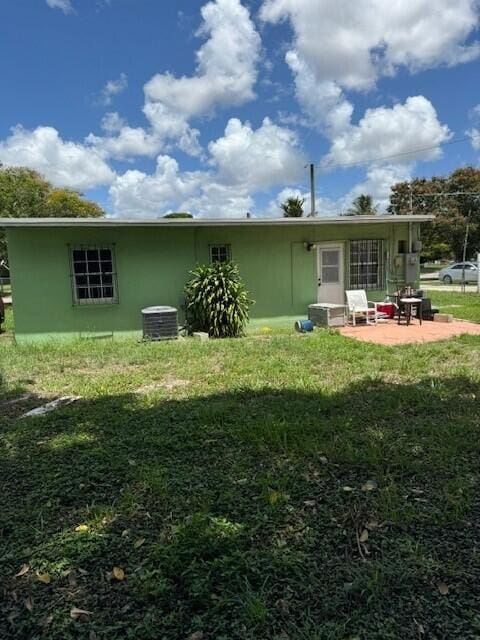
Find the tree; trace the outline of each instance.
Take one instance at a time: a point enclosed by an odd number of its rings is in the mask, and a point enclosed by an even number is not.
[[[33,170],[21,167],[4,167],[0,165],[0,213],[1,217],[39,217],[44,214],[47,197],[51,189],[50,183],[43,178],[40,174]]]
[[[350,208],[347,212],[346,215],[356,216],[361,215],[377,215],[377,207],[373,203],[373,199],[371,195],[361,194],[354,199]]]
[[[45,217],[102,217],[104,213],[103,209],[96,203],[85,199],[80,193],[70,189],[51,189],[47,197],[45,208]]]
[[[99,217],[104,215],[103,209],[95,203],[84,199],[83,195],[71,189],[57,189],[41,175],[36,171],[23,167],[5,167],[0,164],[0,217]],[[7,252],[5,234],[0,229],[0,260],[6,260]]]
[[[480,170],[470,167],[454,170],[449,176],[426,179],[416,179],[410,182],[398,183],[392,187],[388,211],[393,214],[435,214],[435,220],[432,225],[422,225],[423,255],[428,258],[453,257],[457,260],[463,259],[465,241],[467,237],[466,258],[470,257],[480,249],[480,191]]]
[[[303,206],[306,200],[299,197],[289,197],[281,204],[281,208],[283,212],[283,217],[303,217]]]
[[[189,219],[193,218],[193,214],[186,212],[172,212],[162,217],[169,219]]]

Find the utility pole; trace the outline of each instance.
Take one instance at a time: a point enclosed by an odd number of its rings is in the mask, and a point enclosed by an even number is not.
[[[310,163],[310,180],[311,202],[311,208],[310,217],[315,217],[316,214],[315,209],[315,165],[312,163]]]

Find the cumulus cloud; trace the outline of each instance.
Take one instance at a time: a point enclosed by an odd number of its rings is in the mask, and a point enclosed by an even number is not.
[[[27,166],[40,172],[56,186],[78,189],[87,189],[111,183],[114,178],[114,173],[97,150],[76,142],[62,140],[56,128],[41,126],[31,131],[18,126],[13,128],[10,136],[0,142],[0,161],[6,165]]]
[[[477,128],[472,128],[466,132],[468,137],[470,138],[471,145],[474,150],[479,150],[480,148],[480,130]]]
[[[466,131],[467,138],[470,138],[470,142],[474,150],[480,150],[480,130],[478,127],[480,120],[480,104],[477,104],[469,111],[468,116],[471,121],[476,125],[470,129]]]
[[[447,126],[440,123],[433,105],[423,96],[408,97],[404,104],[397,104],[391,108],[385,107],[368,109],[357,125],[349,125],[333,137],[330,150],[325,159],[325,165],[332,167],[338,165],[375,162],[375,160],[390,156],[397,156],[396,162],[401,163],[418,159],[429,160],[438,158],[441,154],[440,145],[450,138],[451,134]],[[419,149],[417,153],[408,152]],[[408,158],[402,155],[408,154]]]
[[[332,154],[336,156],[346,141],[345,136],[350,135],[353,105],[344,92],[361,91],[373,88],[380,77],[393,76],[401,67],[413,72],[442,65],[450,66],[471,60],[480,55],[480,44],[476,41],[469,43],[469,38],[478,26],[479,6],[477,0],[460,0],[453,5],[450,0],[437,0],[433,11],[430,0],[387,2],[383,0],[358,0],[353,3],[349,0],[264,0],[259,14],[265,22],[276,23],[289,20],[293,30],[293,38],[285,59],[294,76],[297,99],[312,123],[334,140]],[[414,130],[419,116],[411,109],[400,109],[404,117],[413,117],[407,128]],[[360,125],[353,130],[358,139],[367,137],[367,131]],[[443,136],[436,126],[430,139],[441,140]],[[391,127],[384,120],[385,128],[380,137],[385,139]],[[376,115],[377,134],[383,111],[379,109]],[[396,153],[396,145],[388,147],[388,154]],[[370,121],[374,118],[368,111],[363,120]]]
[[[118,176],[110,188],[110,194],[115,214],[124,217],[138,217],[162,215],[178,203],[191,195],[198,189],[200,182],[199,172],[189,172],[181,173],[177,161],[171,157],[162,155],[157,158],[156,171],[150,175],[137,170],[129,170],[122,175]]]
[[[116,112],[108,112],[103,116],[101,123],[101,127],[105,132],[110,133],[117,133],[127,124],[124,118],[123,118]]]
[[[207,36],[207,40],[196,54],[197,66],[195,75],[178,77],[168,73],[157,74],[144,86],[145,96],[144,113],[155,131],[163,138],[179,138],[185,149],[194,148],[198,132],[190,132],[188,122],[192,118],[212,113],[217,107],[238,106],[254,97],[253,88],[257,78],[257,65],[260,48],[260,40],[248,11],[238,0],[216,0],[206,4],[201,10],[203,23],[198,35]]]
[[[253,98],[260,48],[260,39],[248,12],[239,0],[215,0],[205,4],[201,10],[203,22],[198,34],[207,39],[196,53],[197,65],[195,75],[178,77],[169,72],[154,75],[144,86],[145,100],[143,111],[149,123],[147,128],[131,128],[124,122],[121,127],[109,117],[103,124],[108,136],[90,136],[88,141],[104,153],[118,159],[139,155],[152,156],[161,151],[169,152],[172,145],[192,156],[202,156],[202,149],[199,141],[200,131],[191,124],[192,119],[210,115],[219,107],[238,106]],[[105,104],[110,104],[111,97],[124,88],[122,82],[114,81],[107,84],[103,94]]]
[[[380,212],[384,212],[388,205],[392,185],[401,182],[411,180],[413,167],[411,164],[397,165],[386,164],[381,166],[377,165],[371,166],[367,172],[366,179],[352,188],[349,193],[338,202],[339,210],[344,211],[350,207],[353,200],[358,196],[362,194],[367,194],[371,195]]]
[[[344,130],[350,123],[353,111],[353,106],[345,97],[340,87],[336,82],[329,80],[322,81],[318,79],[310,65],[301,57],[297,51],[292,50],[287,53],[286,60],[295,76],[296,96],[300,104],[313,121],[309,125],[325,129],[331,135],[338,131]]]
[[[159,215],[171,209],[188,210],[205,217],[234,217],[243,216],[254,206],[253,195],[271,187],[291,183],[296,180],[303,171],[305,160],[298,147],[296,137],[291,130],[277,126],[266,118],[260,127],[254,130],[249,123],[243,123],[237,119],[231,119],[227,125],[223,136],[209,144],[210,156],[208,162],[211,169],[192,172],[181,172],[177,162],[169,156],[159,156],[155,173],[149,175],[139,171],[128,171],[117,178],[110,191],[115,213],[121,216]]]
[[[224,136],[210,143],[208,148],[212,158],[212,162],[217,168],[219,180],[226,185],[241,185],[249,186],[251,190],[263,190],[277,184],[294,182],[303,172],[305,158],[299,149],[296,135],[289,129],[275,125],[269,118],[265,118],[262,125],[255,131],[248,122],[244,124],[238,119],[234,118],[227,123]]]
[[[346,213],[351,206],[354,199],[361,194],[368,194],[372,196],[374,203],[378,208],[379,213],[384,213],[389,203],[389,198],[392,186],[398,182],[410,180],[412,176],[413,164],[394,165],[388,164],[383,166],[375,165],[369,167],[365,179],[354,186],[348,193],[336,199],[326,197],[316,192],[316,207],[317,215],[323,217],[336,216]],[[304,215],[310,214],[310,192],[303,189],[292,187],[287,187],[278,192],[275,197],[271,199],[260,215],[267,217],[278,217],[282,215],[281,205],[288,197],[298,197],[305,200],[304,209]]]
[[[476,0],[459,0],[454,4],[449,0],[436,0],[434,11],[430,0],[420,0],[388,3],[383,0],[358,0],[353,3],[349,0],[264,0],[260,14],[263,20],[274,23],[289,19],[294,31],[293,49],[305,60],[320,81],[334,81],[345,89],[362,90],[371,88],[380,76],[393,74],[397,68],[402,66],[413,71],[441,65],[452,65],[474,59],[480,54],[478,41],[468,45],[467,38],[478,27],[478,4]]]
[[[97,136],[90,134],[86,137],[86,142],[93,147],[102,155],[107,158],[113,158],[119,160],[123,160],[140,156],[154,157],[163,148],[163,141],[156,135],[140,127],[133,128],[125,124],[121,124],[120,129],[114,128],[120,125],[109,121],[105,124],[108,127],[106,136]]]
[[[101,92],[100,103],[107,106],[111,104],[114,96],[116,96],[125,91],[128,86],[128,78],[126,74],[122,72],[117,79],[107,81]]]
[[[271,199],[263,211],[259,212],[261,217],[283,217],[283,212],[281,209],[281,205],[287,198],[296,197],[303,199],[305,201],[303,207],[304,215],[309,215],[311,210],[311,196],[310,191],[306,191],[297,187],[286,187],[277,193],[275,197]],[[324,197],[317,192],[315,199],[315,208],[318,216],[326,217],[340,214],[344,205],[343,199],[336,200]]]
[[[227,186],[214,181],[203,181],[200,193],[182,202],[179,207],[180,210],[190,211],[201,217],[208,218],[239,218],[246,217],[246,213],[252,210],[255,204],[252,195],[243,186],[233,187],[230,185]]]
[[[46,3],[50,8],[62,10],[65,14],[74,13],[74,9],[72,5],[70,0],[46,0]]]

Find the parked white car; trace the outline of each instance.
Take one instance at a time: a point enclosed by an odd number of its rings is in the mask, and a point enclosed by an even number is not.
[[[446,284],[457,283],[461,283],[464,277],[466,283],[477,283],[478,277],[478,269],[476,264],[472,262],[456,262],[458,263],[453,263],[439,271],[438,276],[439,280]]]

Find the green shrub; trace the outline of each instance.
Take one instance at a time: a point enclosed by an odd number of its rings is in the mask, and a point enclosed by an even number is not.
[[[253,301],[249,299],[249,295],[241,279],[237,265],[232,262],[215,262],[208,265],[199,265],[191,273],[191,278],[186,285],[185,289],[186,297],[186,313],[187,325],[190,332],[197,331],[207,332],[211,337],[238,337],[244,334],[244,329],[249,317],[249,308]]]

